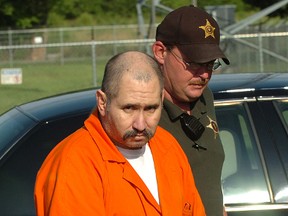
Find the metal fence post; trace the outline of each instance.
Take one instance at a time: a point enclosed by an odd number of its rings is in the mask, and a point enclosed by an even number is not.
[[[91,43],[92,59],[92,80],[93,78],[92,82],[94,87],[98,86],[97,85],[97,77],[96,62],[96,46],[94,40],[92,44]]]
[[[263,45],[262,40],[263,42],[262,37],[262,36],[259,32],[258,34],[258,38],[259,48],[259,56],[260,72],[262,73],[264,72],[264,68],[263,53]]]
[[[61,65],[65,64],[64,63],[64,47],[62,46],[60,48],[60,57]],[[63,44],[64,40],[63,39],[63,29],[61,28],[59,29],[60,43]]]
[[[13,67],[13,50],[11,47],[9,50],[9,63],[10,67]],[[13,45],[12,32],[9,28],[8,33],[8,40],[9,46],[12,46]]]

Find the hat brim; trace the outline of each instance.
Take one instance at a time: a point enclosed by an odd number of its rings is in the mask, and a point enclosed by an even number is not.
[[[220,59],[220,58],[228,65],[231,63],[228,59],[217,44],[184,44],[186,45],[181,44],[177,44],[178,49],[182,52],[189,61],[197,63],[205,63],[216,59]]]

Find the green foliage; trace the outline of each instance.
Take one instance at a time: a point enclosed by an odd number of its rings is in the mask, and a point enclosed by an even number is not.
[[[75,22],[77,26],[83,25],[86,26],[92,26],[96,24],[96,22],[92,14],[90,14],[85,12],[83,13],[78,17],[77,16],[76,22]]]
[[[31,16],[33,17],[26,17],[22,19],[16,21],[16,25],[19,26],[19,27],[24,29],[25,28],[29,28],[33,27],[33,24],[38,23],[39,23],[39,19],[35,16]]]
[[[78,17],[83,13],[92,13],[96,10],[97,12],[97,5],[99,4],[95,3],[91,4],[91,1],[87,0],[60,0],[62,1],[57,1],[56,4],[52,7],[51,11],[57,14],[60,14],[67,19],[74,19]]]
[[[136,14],[136,1],[134,0],[104,0],[106,1],[102,1],[101,7],[103,16],[104,15],[107,14],[116,14],[121,16],[130,17],[132,13]]]
[[[12,3],[8,3],[2,6],[1,5],[1,4],[0,3],[1,8],[0,6],[0,10],[1,14],[8,16],[11,16],[13,13],[14,9],[12,5],[10,4]]]
[[[119,24],[137,22],[136,2],[140,0],[94,0],[92,3],[91,0],[31,0],[23,2],[22,0],[0,0],[0,24],[1,28],[25,28],[48,27],[78,25],[114,24]],[[203,8],[209,5],[221,5],[230,4],[236,5],[236,15],[242,17],[248,14],[252,11],[265,8],[277,2],[277,0],[208,0],[202,1],[198,0],[197,2],[198,6]],[[161,0],[160,3],[165,6],[174,9],[181,6],[192,4],[194,0]],[[145,19],[149,20],[151,13],[151,8],[152,0],[146,0],[145,3],[146,7],[142,8]],[[279,15],[283,17],[287,14],[288,7],[285,7],[271,14],[271,16]],[[157,11],[157,16],[165,15],[167,11]]]
[[[7,0],[0,1],[0,26],[4,27],[17,28],[30,28],[35,27],[42,26],[46,24],[48,14],[51,8],[51,6],[55,0],[31,0],[23,2],[22,0],[15,0],[11,1]]]
[[[176,1],[166,0],[162,0],[161,3],[161,4],[171,8],[174,9],[175,9],[182,6],[189,5],[193,2],[190,0],[180,0]]]
[[[50,12],[52,13],[49,13],[49,15],[47,19],[47,26],[61,27],[66,26],[65,23],[65,18],[61,15],[54,12]]]
[[[9,24],[14,21],[11,20],[13,20],[13,16],[14,8],[12,4],[8,2],[4,2],[0,1],[0,24],[1,28],[9,28],[10,25]]]

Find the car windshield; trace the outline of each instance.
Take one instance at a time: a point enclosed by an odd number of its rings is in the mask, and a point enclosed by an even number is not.
[[[22,113],[17,110],[18,109],[14,109],[0,116],[0,132],[1,130],[0,139],[0,159],[3,155],[5,151],[6,152],[8,147],[22,136],[33,127],[37,123]]]

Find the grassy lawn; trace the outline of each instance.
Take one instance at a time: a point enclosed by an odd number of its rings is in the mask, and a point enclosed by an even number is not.
[[[29,101],[61,93],[83,89],[93,87],[93,78],[91,62],[82,63],[76,62],[78,63],[65,63],[64,65],[48,64],[28,64],[13,66],[22,68],[22,84],[4,84],[0,84],[0,115],[4,112],[13,107]],[[97,86],[101,84],[104,68],[105,61],[101,63],[97,64]]]

